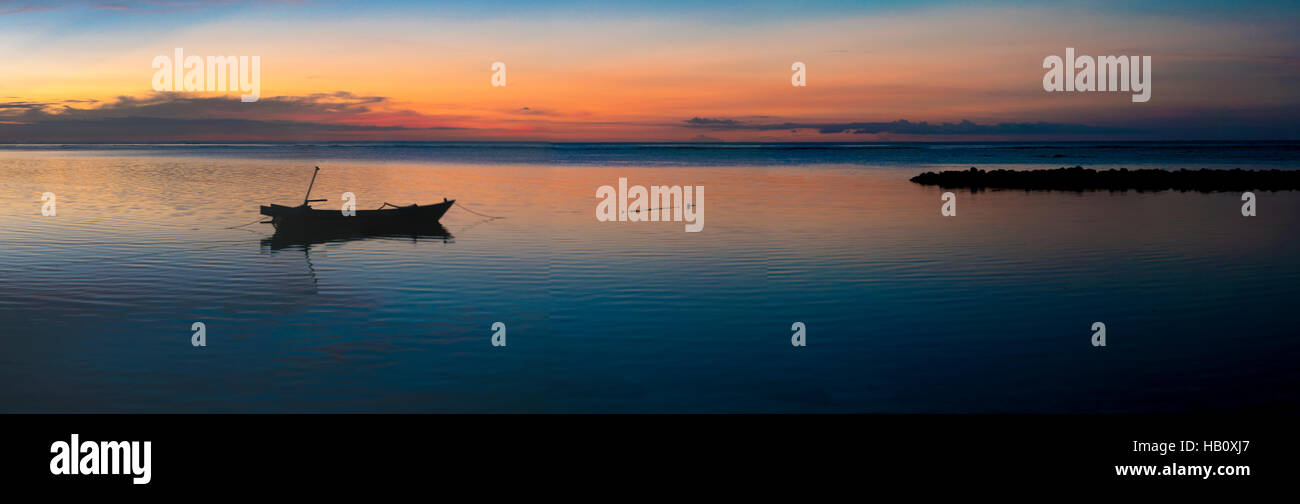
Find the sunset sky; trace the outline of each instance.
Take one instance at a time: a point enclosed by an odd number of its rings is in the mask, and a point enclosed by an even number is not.
[[[1139,8],[1122,1],[1065,2],[1049,8],[1037,2],[712,2],[575,2],[479,1],[467,6],[426,5],[422,2],[83,1],[0,0],[0,142],[306,141],[345,140],[709,141],[833,141],[1133,139],[1300,139],[1300,34],[1297,2],[1162,2]],[[1133,103],[1128,92],[1046,93],[1042,86],[1044,57],[1064,54],[1066,46],[1083,55],[1150,55],[1153,60],[1152,98],[1148,103]],[[242,104],[237,93],[159,93],[152,90],[153,59],[179,47],[189,56],[260,55],[261,100]],[[807,63],[807,87],[791,87],[791,63]],[[490,86],[494,61],[507,64],[507,86]]]

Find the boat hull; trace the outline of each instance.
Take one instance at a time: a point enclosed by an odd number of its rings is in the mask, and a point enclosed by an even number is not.
[[[345,215],[339,210],[314,209],[307,205],[292,207],[274,204],[260,207],[260,214],[271,217],[271,222],[278,231],[302,231],[306,232],[327,231],[362,233],[388,233],[417,232],[424,228],[440,228],[438,221],[456,201],[448,200],[434,205],[415,205],[377,210],[357,210],[353,216]]]

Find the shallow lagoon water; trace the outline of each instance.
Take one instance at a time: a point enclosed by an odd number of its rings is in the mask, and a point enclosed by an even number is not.
[[[13,412],[527,411],[531,412],[1144,412],[1300,409],[1294,362],[1300,351],[1290,314],[1297,300],[1300,193],[1259,193],[1259,216],[1243,218],[1239,193],[958,192],[958,217],[940,217],[940,190],[906,181],[920,171],[963,167],[1296,167],[1294,147],[1206,148],[1195,146],[933,146],[917,149],[656,146],[362,145],[232,146],[22,146],[0,149],[0,411]],[[270,225],[256,224],[258,204],[300,202],[314,164],[323,168],[312,195],[337,206],[344,191],[358,195],[358,208],[458,199],[443,221],[450,236],[384,237],[279,247],[269,245]],[[597,222],[595,190],[624,176],[630,184],[706,186],[704,232],[686,234],[683,223]],[[790,326],[797,321],[807,325],[808,347],[792,348]],[[1107,348],[1090,346],[1091,324],[1107,324]],[[506,323],[508,347],[491,346],[491,324]],[[193,322],[206,324],[207,348],[190,346]],[[41,216],[43,192],[56,193],[57,216]],[[465,209],[505,218],[486,220]]]

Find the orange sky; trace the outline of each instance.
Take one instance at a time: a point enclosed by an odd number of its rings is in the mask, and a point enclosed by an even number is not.
[[[151,116],[160,112],[117,103],[121,96],[147,100],[230,98],[231,106],[202,105],[186,115],[176,107],[169,118],[211,118],[388,127],[398,129],[302,133],[307,136],[383,139],[674,140],[903,140],[928,138],[887,131],[873,134],[825,133],[812,126],[787,129],[755,125],[808,125],[893,122],[1055,123],[1160,133],[1198,117],[1258,124],[1295,135],[1294,122],[1278,115],[1298,109],[1294,83],[1298,72],[1296,35],[1288,28],[1256,20],[1233,22],[1206,16],[1186,18],[1027,7],[940,7],[728,23],[665,12],[656,17],[579,18],[575,17],[452,19],[384,12],[335,17],[273,17],[258,9],[197,13],[171,24],[147,15],[82,31],[42,27],[38,13],[0,15],[0,97],[44,114],[23,116],[0,110],[0,123],[28,126],[1,141],[22,141],[36,122]],[[1063,54],[1067,44],[1082,54],[1152,55],[1155,65],[1152,101],[1132,104],[1127,93],[1049,94],[1041,88],[1043,57]],[[183,47],[188,55],[259,55],[261,60],[261,101],[242,105],[235,94],[155,95],[150,87],[153,57],[172,54],[173,47]],[[240,130],[194,126],[193,139],[241,138]],[[806,62],[808,87],[790,86],[792,62]],[[507,64],[507,86],[490,86],[493,61]],[[684,122],[696,117],[731,121],[693,127]],[[65,107],[87,111],[79,116],[64,115]]]

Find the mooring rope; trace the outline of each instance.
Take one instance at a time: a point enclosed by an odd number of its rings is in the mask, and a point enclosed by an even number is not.
[[[263,217],[259,217],[259,218],[251,222],[244,224],[236,226],[231,226],[225,227],[222,229],[237,229],[245,227],[254,224],[262,222]]]
[[[468,208],[463,205],[461,205],[459,201],[455,201],[455,205],[459,206],[463,209],[473,214],[483,217],[491,219],[503,219],[506,217],[497,216],[493,216],[480,213]]]

